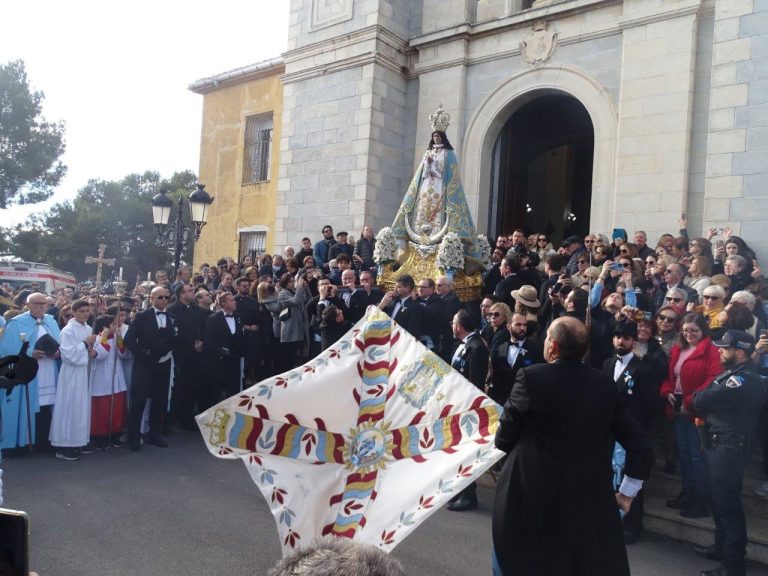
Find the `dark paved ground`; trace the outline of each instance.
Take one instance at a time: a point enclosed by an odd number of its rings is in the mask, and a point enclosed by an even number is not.
[[[146,447],[139,455],[123,449],[89,455],[76,462],[65,462],[43,454],[4,461],[5,507],[26,510],[31,518],[31,566],[43,576],[188,576],[192,575],[263,576],[280,555],[274,521],[264,501],[241,462],[220,460],[209,455],[199,435],[177,431],[168,450]],[[490,508],[493,496],[492,486],[480,485],[481,509],[465,514],[438,511],[394,551],[411,575],[490,575]],[[687,544],[648,534],[629,550],[633,576],[670,576],[695,574],[714,565],[694,557]],[[751,568],[750,576],[768,575],[764,567]]]

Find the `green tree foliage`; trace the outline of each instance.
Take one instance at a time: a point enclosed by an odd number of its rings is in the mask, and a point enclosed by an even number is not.
[[[48,123],[41,115],[44,96],[42,92],[31,91],[23,61],[17,60],[4,65],[0,64],[0,209],[15,203],[22,204],[35,203],[48,199],[66,172],[66,168],[59,159],[65,149],[63,123]]]
[[[105,269],[105,279],[116,276],[118,267],[124,267],[124,279],[132,286],[138,272],[146,273],[160,269],[170,270],[172,263],[172,249],[159,246],[153,222],[150,201],[160,188],[168,189],[170,198],[175,200],[182,194],[187,195],[192,191],[197,180],[191,171],[176,173],[169,179],[162,179],[158,173],[131,174],[119,181],[91,180],[78,193],[74,200],[54,205],[47,213],[31,217],[25,224],[17,226],[10,234],[11,253],[27,261],[45,262],[63,270],[73,272],[79,281],[95,277],[96,265],[84,263],[86,256],[97,256],[98,244],[106,244],[106,258],[116,258],[115,269]],[[191,263],[194,243],[191,237],[182,254],[182,260]],[[191,221],[186,201],[184,223]]]

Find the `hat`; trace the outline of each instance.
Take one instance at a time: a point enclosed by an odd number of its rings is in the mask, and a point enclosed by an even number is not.
[[[752,352],[755,346],[755,339],[748,333],[738,330],[727,330],[720,340],[713,341],[714,345],[722,348],[731,347],[740,349],[750,353]]]
[[[537,298],[537,291],[532,285],[524,285],[518,290],[513,290],[511,293],[512,298],[519,303],[532,308],[537,308],[542,306]]]
[[[623,321],[619,321],[614,325],[613,336],[624,336],[632,338],[637,340],[637,325],[635,322]]]
[[[563,247],[567,247],[572,244],[577,243],[581,243],[582,240],[581,240],[578,236],[572,235],[563,240],[563,241],[561,245]]]

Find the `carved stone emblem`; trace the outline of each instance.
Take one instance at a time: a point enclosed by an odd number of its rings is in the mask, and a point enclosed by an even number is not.
[[[521,57],[524,63],[535,66],[547,61],[551,56],[557,46],[558,38],[558,34],[544,21],[539,21],[533,25],[531,31],[520,43]]]

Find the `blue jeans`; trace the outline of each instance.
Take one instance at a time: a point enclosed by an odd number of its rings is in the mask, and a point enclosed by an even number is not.
[[[691,417],[682,415],[675,415],[673,423],[679,454],[679,460],[683,487],[693,487],[702,497],[707,495],[707,473],[706,464],[697,429]]]

